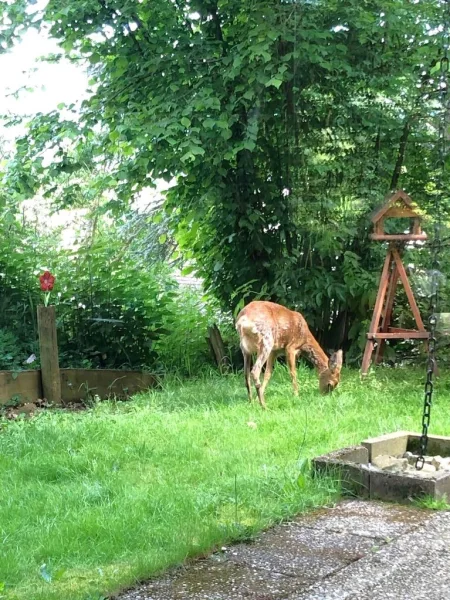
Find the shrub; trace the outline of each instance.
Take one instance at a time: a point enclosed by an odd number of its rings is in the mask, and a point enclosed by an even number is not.
[[[38,355],[36,307],[42,300],[37,277],[46,268],[56,274],[56,284],[50,301],[57,305],[57,322],[61,367],[98,366],[120,368],[139,368],[152,367],[156,359],[154,343],[164,332],[164,326],[170,326],[174,294],[176,284],[162,263],[144,264],[133,255],[120,237],[118,228],[114,226],[99,227],[94,235],[77,250],[65,250],[60,248],[61,232],[41,233],[24,224],[15,222],[1,237],[0,244],[0,368],[7,369],[21,367],[32,352]]]
[[[159,366],[162,371],[169,372],[175,372],[183,376],[190,376],[199,374],[216,366],[207,341],[208,327],[215,324],[219,327],[228,353],[232,361],[236,353],[237,339],[231,314],[225,314],[220,310],[218,302],[212,297],[192,287],[180,287],[176,294],[170,325],[166,322],[167,328],[171,330],[159,339],[155,345],[155,349],[158,355]]]

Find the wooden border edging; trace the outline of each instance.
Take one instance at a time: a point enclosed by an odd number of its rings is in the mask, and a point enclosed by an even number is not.
[[[30,370],[21,372],[7,371],[0,371],[0,406],[13,402],[19,402],[21,403],[32,402],[42,397],[42,387],[41,374],[40,370]]]
[[[72,402],[86,399],[90,397],[99,396],[102,400],[112,396],[122,399],[127,398],[135,394],[156,386],[157,380],[155,376],[149,373],[136,371],[128,371],[109,369],[60,369],[61,385],[61,394],[63,402]],[[18,403],[32,402],[43,398],[41,370],[29,370],[20,372],[8,371],[0,371],[0,406],[11,402]]]
[[[86,399],[88,397],[98,396],[103,399],[113,396],[120,398],[127,398],[133,395],[156,385],[156,378],[149,373],[144,372],[103,369],[60,369],[61,375],[61,391],[63,402],[68,402]]]

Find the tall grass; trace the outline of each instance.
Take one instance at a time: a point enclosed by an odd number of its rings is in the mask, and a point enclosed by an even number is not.
[[[242,377],[210,378],[188,382],[169,382],[164,389],[143,395],[128,403],[102,403],[83,413],[47,412],[30,421],[1,423],[0,438],[0,598],[11,600],[88,600],[113,592],[193,556],[198,556],[230,540],[242,538],[302,511],[336,499],[337,485],[329,480],[312,480],[301,475],[304,459],[360,441],[366,437],[401,429],[418,430],[422,401],[422,375],[412,371],[382,371],[361,386],[356,372],[344,372],[341,386],[331,397],[318,396],[316,375],[301,366],[299,399],[293,398],[287,372],[279,366],[266,394],[269,410],[263,413],[256,404],[248,405]],[[450,434],[449,380],[441,380],[432,418],[433,433]]]

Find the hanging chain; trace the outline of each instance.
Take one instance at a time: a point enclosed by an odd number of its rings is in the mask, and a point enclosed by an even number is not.
[[[445,170],[445,162],[447,150],[446,138],[447,132],[448,100],[447,96],[448,88],[449,50],[450,0],[446,0],[446,15],[443,33],[443,49],[440,61],[439,94],[442,114],[439,121],[439,166],[441,178],[439,188],[435,195],[434,210],[435,214],[434,229],[434,238],[432,264],[430,310],[429,324],[428,359],[425,387],[424,402],[422,421],[422,433],[419,444],[419,454],[416,460],[416,469],[421,470],[424,465],[428,442],[428,436],[434,387],[433,378],[436,368],[436,334],[438,299],[439,271],[440,265],[439,258],[441,249],[440,245],[441,235],[441,207],[440,200],[444,193],[445,185],[443,178]]]

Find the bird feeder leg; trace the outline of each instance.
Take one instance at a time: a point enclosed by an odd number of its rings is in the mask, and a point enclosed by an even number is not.
[[[374,340],[372,335],[378,332],[380,319],[388,285],[391,262],[394,261],[390,247],[386,257],[380,281],[372,319],[369,331],[362,363],[361,372],[362,375],[366,375],[369,368],[374,347]]]
[[[381,326],[381,332],[387,332],[390,325],[396,292],[399,276],[398,270],[395,264],[390,274],[390,278],[389,282],[385,308]],[[379,364],[383,358],[384,348],[386,343],[386,339],[381,339],[378,344],[375,356],[375,363]]]

